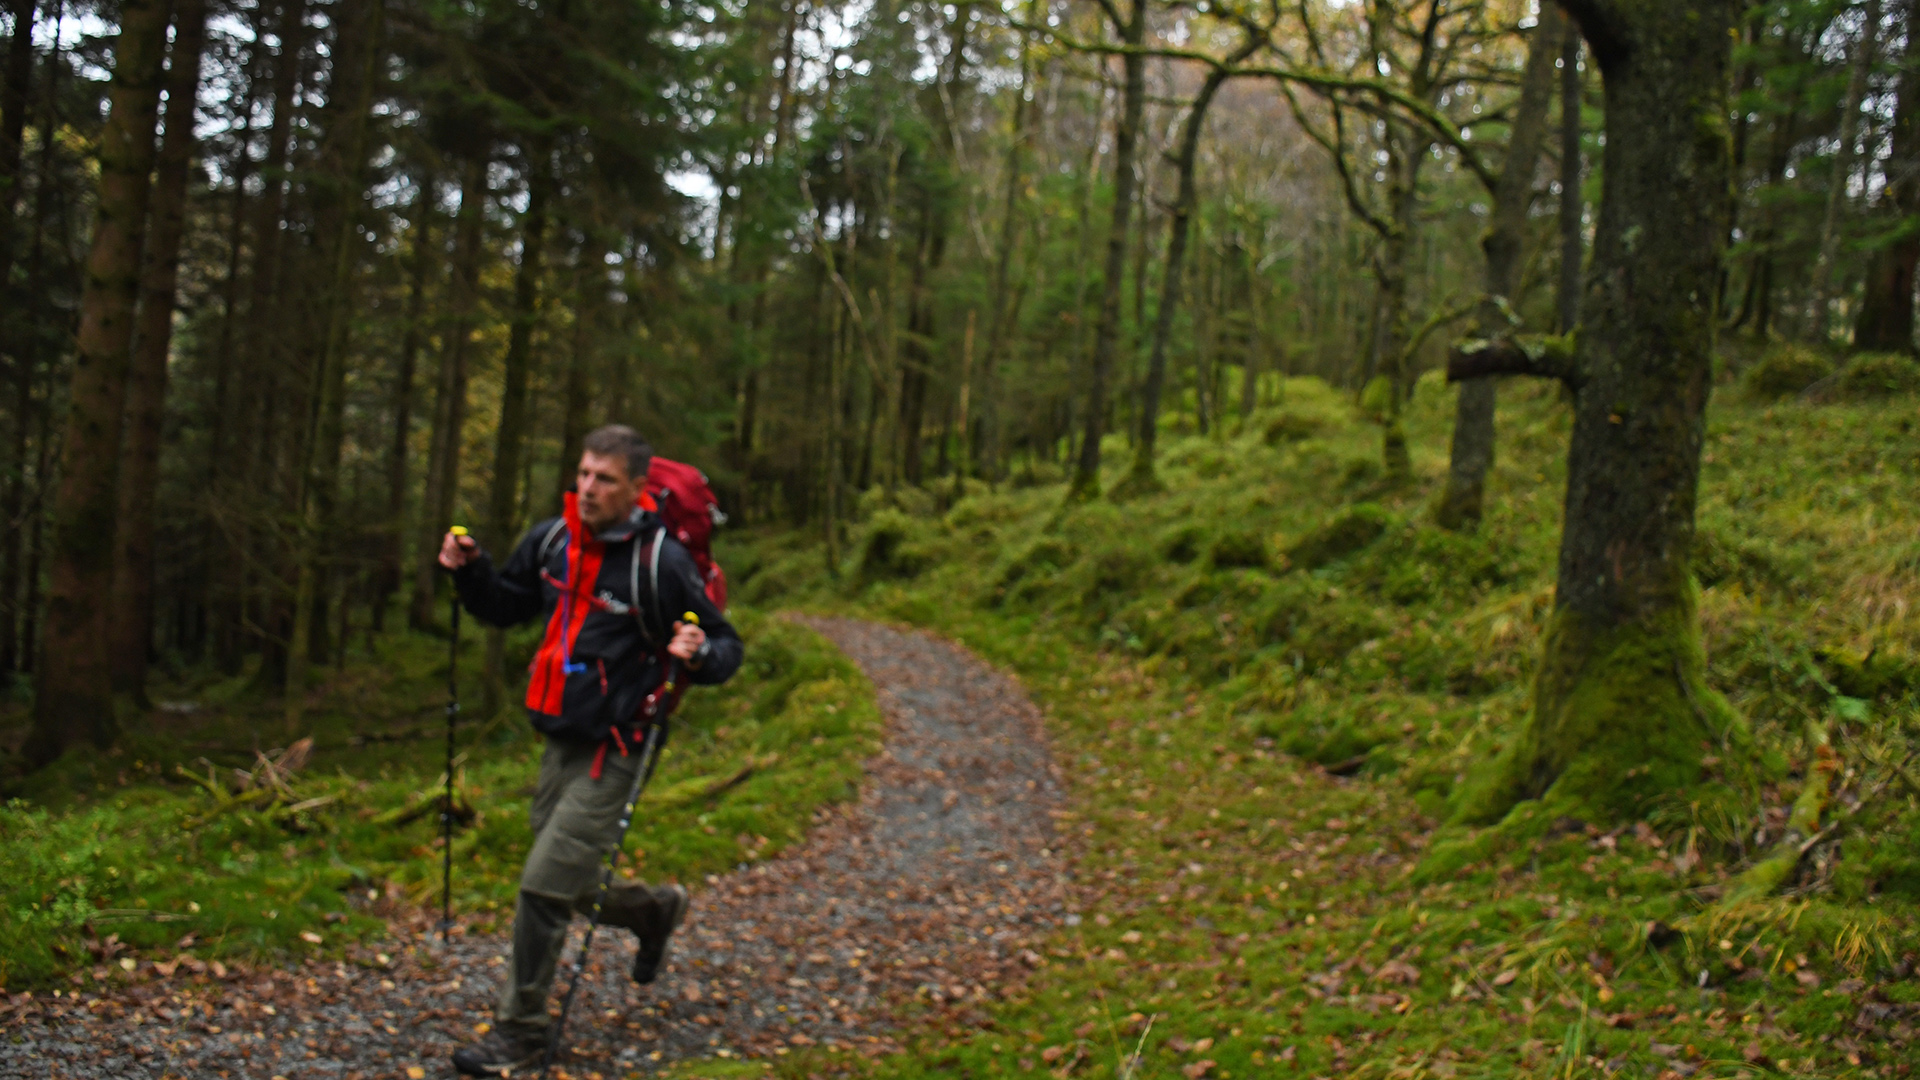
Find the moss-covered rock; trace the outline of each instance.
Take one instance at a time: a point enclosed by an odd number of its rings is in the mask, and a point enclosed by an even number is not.
[[[1373,543],[1387,530],[1393,519],[1385,508],[1373,503],[1359,503],[1347,509],[1290,545],[1285,552],[1290,565],[1307,570],[1317,569],[1353,554]]]
[[[1181,564],[1191,563],[1206,550],[1207,530],[1195,522],[1188,521],[1178,524],[1161,535],[1159,546],[1162,557],[1172,563]]]
[[[1847,396],[1857,398],[1881,398],[1920,390],[1920,364],[1911,357],[1897,353],[1862,353],[1852,358],[1840,374],[1841,389]]]
[[[1325,419],[1316,415],[1284,409],[1268,419],[1262,431],[1262,439],[1269,447],[1298,442],[1320,434],[1326,427]]]
[[[898,510],[885,509],[877,511],[868,523],[860,540],[857,564],[859,574],[866,579],[911,578],[926,570],[935,560],[935,555],[925,547],[925,526]]]
[[[1863,653],[1844,647],[1819,650],[1816,655],[1827,678],[1840,693],[1852,698],[1868,700],[1900,697],[1920,688],[1920,666],[1913,657],[1902,652],[1875,648]]]
[[[1784,344],[1775,348],[1746,372],[1741,385],[1750,394],[1758,398],[1770,400],[1799,394],[1815,383],[1833,374],[1835,366],[1831,360],[1816,350],[1800,344]]]
[[[1221,531],[1213,540],[1209,548],[1209,556],[1214,566],[1224,568],[1238,567],[1251,568],[1266,568],[1272,559],[1267,536],[1258,530],[1231,527]]]

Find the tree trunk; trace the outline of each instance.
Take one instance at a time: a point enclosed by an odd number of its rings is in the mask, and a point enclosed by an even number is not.
[[[1185,119],[1175,163],[1179,189],[1170,216],[1168,246],[1164,264],[1161,294],[1154,322],[1148,366],[1140,397],[1140,411],[1130,485],[1144,492],[1160,487],[1155,472],[1157,425],[1165,379],[1168,342],[1182,297],[1184,264],[1192,216],[1198,203],[1195,169],[1198,147],[1208,110],[1216,94],[1229,76],[1225,68],[1213,68],[1200,87]],[[1226,63],[1234,64],[1252,53],[1251,45],[1236,50]]]
[[[458,504],[462,432],[466,416],[467,377],[466,362],[478,293],[489,158],[485,153],[476,153],[463,176],[461,204],[456,221],[451,284],[448,301],[449,314],[443,334],[425,490],[419,527],[409,621],[416,630],[433,625],[439,548],[444,531],[453,523]]]
[[[1136,183],[1135,156],[1145,102],[1145,55],[1131,51],[1123,57],[1124,82],[1123,106],[1115,137],[1115,184],[1102,286],[1102,298],[1087,389],[1083,436],[1069,496],[1088,499],[1099,494],[1102,437],[1106,430],[1110,388],[1118,339],[1123,280]],[[1115,27],[1128,47],[1138,49],[1144,44],[1148,5],[1145,0],[1133,0],[1130,19]]]
[[[432,225],[438,193],[437,178],[429,171],[419,179],[420,189],[415,204],[407,306],[393,394],[393,416],[387,465],[387,511],[381,568],[372,608],[371,633],[383,632],[386,613],[402,586],[405,565],[407,496],[415,379],[422,339],[422,329],[428,280],[436,261]]]
[[[1028,141],[1027,118],[1032,66],[1027,35],[1021,38],[1021,80],[1014,97],[1006,162],[1001,224],[989,297],[989,331],[982,366],[981,421],[983,432],[978,449],[980,470],[990,481],[999,478],[1000,439],[997,375],[1004,346],[1017,322],[1017,309],[1009,310],[1009,279],[1019,220]]]
[[[31,403],[31,369],[25,323],[15,314],[0,319],[0,339],[12,358],[16,407],[13,414],[12,467],[7,476],[4,499],[0,499],[0,521],[6,529],[0,538],[0,689],[9,684],[18,660],[17,605],[21,550],[20,522],[28,470],[28,425]],[[0,83],[0,211],[0,283],[9,282],[18,246],[20,182],[24,136],[34,55],[32,44],[35,0],[9,0],[13,34]]]
[[[121,8],[108,115],[98,145],[99,177],[94,229],[87,261],[58,492],[54,504],[55,531],[46,626],[46,659],[39,667],[32,729],[22,753],[33,767],[58,758],[75,735],[83,735],[102,748],[112,745],[118,734],[110,691],[109,634],[114,606],[102,600],[112,595],[119,453],[134,312],[140,284],[140,260],[155,150],[154,139],[168,19],[165,0],[125,0]]]
[[[343,0],[331,11],[337,30],[333,46],[333,79],[323,118],[324,135],[314,182],[315,220],[319,261],[326,275],[320,306],[323,337],[314,383],[318,390],[313,434],[301,459],[301,496],[296,534],[294,614],[284,697],[286,735],[295,735],[302,717],[307,665],[328,659],[327,583],[334,575],[331,555],[343,541],[344,526],[337,516],[344,431],[347,344],[352,303],[352,272],[358,252],[358,215],[364,191],[369,114],[384,13],[383,0]]]
[[[236,402],[240,421],[231,458],[235,467],[234,483],[256,504],[236,529],[244,555],[229,568],[232,589],[243,622],[249,607],[261,659],[253,684],[276,691],[284,685],[291,612],[289,583],[276,578],[276,568],[284,569],[279,552],[266,542],[276,531],[259,526],[261,516],[295,509],[272,504],[276,491],[282,428],[290,426],[282,411],[306,418],[287,407],[305,391],[290,392],[287,385],[293,367],[286,345],[297,334],[284,324],[281,283],[291,145],[307,30],[305,22],[306,0],[280,0],[274,25],[280,44],[272,66],[272,113],[265,152],[259,171],[263,184],[254,209],[254,245],[243,331]]]
[[[509,342],[503,365],[503,386],[490,493],[487,542],[505,555],[518,539],[519,486],[527,424],[528,386],[532,363],[531,338],[538,315],[538,288],[547,221],[547,201],[550,185],[548,151],[528,148],[528,205],[523,221],[520,259],[515,276]],[[495,715],[504,701],[504,632],[494,627],[487,630],[482,709],[484,717]]]
[[[1432,145],[1429,139],[1390,121],[1386,124],[1389,145],[1387,205],[1391,214],[1390,226],[1374,259],[1376,291],[1369,358],[1369,376],[1363,396],[1377,399],[1370,403],[1382,425],[1382,459],[1387,480],[1399,483],[1411,475],[1411,462],[1402,417],[1402,400],[1406,391],[1409,336],[1406,324],[1408,270],[1419,203],[1419,174]]]
[[[1916,263],[1920,263],[1920,234],[1905,222],[1920,213],[1920,78],[1913,35],[1920,32],[1920,2],[1909,0],[1903,5],[1902,22],[1905,29],[1905,54],[1901,64],[1893,122],[1891,158],[1885,165],[1888,182],[1883,198],[1888,226],[1896,230],[1894,240],[1873,251],[1867,269],[1865,294],[1854,330],[1854,350],[1912,352],[1914,348],[1914,299]]]
[[[1496,819],[1522,799],[1544,798],[1540,821],[1565,813],[1591,820],[1631,818],[1664,792],[1699,783],[1708,746],[1736,774],[1750,749],[1743,723],[1704,681],[1704,653],[1689,565],[1714,332],[1714,287],[1725,239],[1729,153],[1724,131],[1731,32],[1741,6],[1733,0],[1676,5],[1660,0],[1566,0],[1603,74],[1607,123],[1602,201],[1573,372],[1574,418],[1557,589],[1526,727],[1512,738],[1489,783],[1462,809],[1468,819]]]
[[[1860,37],[1854,44],[1848,88],[1842,104],[1837,149],[1829,181],[1812,282],[1807,332],[1816,342],[1828,341],[1833,288],[1833,273],[1840,240],[1841,218],[1853,169],[1861,108],[1873,64],[1881,13],[1881,0],[1867,0]]]
[[[1562,57],[1560,94],[1562,106],[1560,161],[1560,201],[1558,217],[1561,250],[1556,303],[1560,334],[1572,331],[1578,320],[1584,253],[1583,218],[1582,119],[1583,85],[1579,65],[1582,48],[1581,36],[1576,26],[1566,36]]]
[[[34,54],[32,39],[36,7],[36,0],[7,0],[13,29],[4,71],[0,76],[0,209],[4,210],[0,224],[0,284],[10,281],[18,243],[18,209],[25,123],[28,110]],[[18,335],[9,332],[7,339],[17,359],[21,351],[15,344]],[[18,325],[5,328],[11,332],[19,329]]]
[[[139,313],[128,380],[124,437],[121,452],[117,548],[113,592],[116,616],[111,622],[111,656],[114,692],[131,695],[142,708],[147,708],[144,681],[153,635],[153,548],[155,505],[172,329],[194,133],[196,99],[206,27],[207,0],[178,0],[175,12],[176,31],[169,60],[165,130],[158,154]]]
[[[591,395],[592,371],[599,332],[599,322],[606,293],[606,244],[600,236],[595,222],[589,221],[583,227],[583,239],[576,256],[574,322],[570,353],[564,381],[561,437],[556,472],[555,513],[559,512],[565,493],[574,489],[576,468],[582,452],[581,444],[587,430],[587,418]]]
[[[1545,138],[1553,78],[1553,60],[1569,36],[1577,42],[1577,33],[1555,5],[1542,6],[1539,21],[1530,34],[1522,90],[1510,131],[1506,158],[1494,192],[1490,225],[1481,242],[1485,258],[1485,297],[1480,305],[1476,338],[1507,336],[1514,321],[1513,290],[1522,255],[1536,169]],[[1435,513],[1437,523],[1447,529],[1471,529],[1483,514],[1485,479],[1494,457],[1497,384],[1491,377],[1462,382],[1458,390],[1448,480]]]

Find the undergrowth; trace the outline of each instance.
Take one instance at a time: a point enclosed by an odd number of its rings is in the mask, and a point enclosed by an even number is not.
[[[1759,747],[1787,767],[1753,802],[1657,800],[1620,826],[1542,819],[1436,881],[1417,874],[1438,828],[1519,728],[1552,595],[1569,412],[1549,387],[1505,383],[1486,521],[1470,536],[1437,530],[1427,510],[1443,482],[1452,393],[1423,380],[1406,414],[1415,471],[1404,485],[1383,481],[1376,436],[1341,395],[1312,380],[1289,380],[1283,401],[1212,437],[1167,438],[1159,493],[1070,504],[1047,462],[1021,464],[1018,483],[944,504],[937,496],[866,507],[833,577],[815,538],[777,532],[731,540],[721,558],[753,602],[845,610],[938,628],[1018,673],[1050,716],[1056,750],[1072,784],[1079,908],[1024,986],[981,987],[954,1027],[923,1026],[910,1055],[865,1063],[815,1050],[781,1059],[781,1076],[845,1073],[879,1076],[1449,1076],[1755,1075],[1764,1072],[1908,1076],[1916,1046],[1920,812],[1911,759],[1920,668],[1920,506],[1911,398],[1723,396],[1709,416],[1696,561],[1712,685],[1749,719]],[[1841,757],[1829,817],[1782,895],[1719,905],[1729,879],[1778,841],[1805,772],[1826,752]],[[684,1067],[689,1076],[760,1068],[711,1062]],[[1115,438],[1106,483],[1118,483],[1127,456]]]
[[[278,733],[278,709],[246,696],[243,679],[167,688],[179,694],[112,754],[73,754],[0,808],[0,846],[8,871],[0,880],[0,986],[25,990],[65,975],[78,982],[111,980],[141,960],[200,963],[329,949],[384,933],[390,920],[438,907],[442,860],[437,798],[442,786],[447,644],[424,633],[384,641],[380,657],[360,657],[318,691],[308,716],[318,749],[290,786],[300,801],[274,808],[228,804],[185,774],[223,782]],[[688,694],[630,839],[624,873],[686,882],[777,852],[801,835],[816,807],[854,794],[862,760],[878,748],[879,721],[869,686],[851,663],[809,629],[745,611],[734,616],[749,644],[745,666],[729,684]],[[463,726],[455,783],[470,820],[454,833],[454,908],[477,932],[510,918],[519,872],[531,839],[526,817],[542,744],[511,705],[494,722]],[[461,673],[474,673],[482,642],[468,638]],[[479,699],[478,678],[461,690],[468,705]]]

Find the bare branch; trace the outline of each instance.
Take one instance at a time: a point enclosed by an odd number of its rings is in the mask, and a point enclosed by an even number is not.
[[[1229,68],[1231,76],[1269,78],[1283,83],[1304,86],[1327,97],[1339,94],[1367,95],[1394,106],[1457,152],[1462,162],[1489,191],[1498,179],[1481,159],[1475,146],[1446,115],[1436,108],[1381,78],[1353,77],[1292,67],[1258,65],[1236,66],[1206,52],[1162,45],[1138,46],[1085,41],[1071,37],[1057,28],[1032,25],[1019,20],[1008,20],[1013,28],[1047,36],[1072,51],[1119,56],[1134,54],[1150,57],[1185,60],[1216,69]]]
[[[1516,338],[1467,340],[1457,343],[1449,353],[1446,378],[1448,382],[1503,375],[1525,375],[1559,380],[1576,389],[1582,381],[1576,363],[1573,332],[1566,335],[1528,335]]]

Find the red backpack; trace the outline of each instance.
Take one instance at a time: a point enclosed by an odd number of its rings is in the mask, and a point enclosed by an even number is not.
[[[711,540],[714,527],[726,521],[705,475],[693,466],[656,456],[651,461],[639,501],[641,506],[655,511],[671,536],[687,549],[704,578],[706,593],[715,605],[724,611],[728,599],[725,573],[712,557]]]

